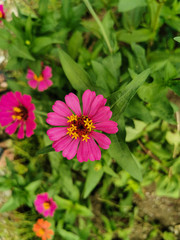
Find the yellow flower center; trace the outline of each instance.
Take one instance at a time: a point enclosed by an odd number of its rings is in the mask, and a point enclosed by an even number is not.
[[[47,210],[50,208],[50,203],[48,202],[44,202],[43,205],[44,209]]]
[[[3,16],[3,14],[0,10],[0,18],[4,17]]]
[[[43,80],[43,76],[41,75],[38,77],[35,73],[34,75],[34,80],[39,81],[37,82],[41,82]]]
[[[79,117],[76,115],[72,114],[72,115],[67,117],[68,119],[67,123],[68,122],[70,124],[68,128],[67,129],[67,134],[73,138],[78,139],[76,138],[81,138],[82,141],[86,141],[87,142],[90,138],[89,136],[90,132],[94,130],[95,128],[95,127],[91,119],[90,120],[87,116],[83,116],[83,115]]]
[[[22,119],[26,120],[28,116],[28,112],[26,108],[22,106],[18,107],[14,107],[13,110],[13,115],[12,116],[13,120],[17,120],[15,119],[19,120],[23,120]]]
[[[43,236],[45,232],[41,227],[38,232],[37,231],[38,236]]]

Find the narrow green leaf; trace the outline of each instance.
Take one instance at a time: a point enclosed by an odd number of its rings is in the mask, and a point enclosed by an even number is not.
[[[97,185],[101,179],[103,175],[104,171],[102,167],[99,171],[95,170],[95,164],[97,163],[93,162],[88,163],[90,164],[89,170],[87,176],[84,189],[83,197],[86,198],[87,198],[92,191]]]
[[[45,47],[49,45],[51,45],[55,43],[61,43],[61,41],[60,40],[49,37],[39,37],[35,39],[32,44],[33,45],[32,50],[32,52],[36,53],[38,52]]]
[[[174,40],[180,43],[180,37],[174,37]]]
[[[67,77],[74,89],[79,90],[83,90],[83,91],[87,89],[92,89],[89,76],[86,71],[81,68],[79,64],[78,64],[66,53],[61,49],[60,48],[59,53],[60,61],[62,65],[64,71]]]
[[[137,7],[142,7],[147,5],[147,4],[146,0],[127,0],[129,1],[125,0],[119,0],[118,8],[119,12],[124,12],[129,11]]]
[[[145,81],[149,75],[150,73],[150,69],[146,69],[146,70],[136,76],[125,88],[121,89],[121,88],[117,91],[112,94],[108,99],[108,105],[111,106],[111,109],[113,113],[113,120],[117,121],[119,119],[120,115],[125,109],[132,98],[135,94],[138,89]]]
[[[48,152],[54,151],[53,146],[52,148],[52,144],[49,145],[43,148],[36,152],[36,155],[50,153]]]
[[[142,179],[142,174],[140,168],[140,166],[136,160],[132,155],[126,143],[125,143],[120,135],[122,134],[118,133],[117,134],[117,135],[110,135],[111,143],[109,150],[110,155],[115,159],[117,163],[133,177],[139,181],[143,180]]]

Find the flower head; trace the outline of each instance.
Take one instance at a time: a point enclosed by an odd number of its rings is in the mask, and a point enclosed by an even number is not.
[[[35,201],[34,202],[35,207],[38,212],[45,216],[45,217],[50,216],[52,217],[53,216],[55,211],[57,207],[56,203],[52,200],[54,199],[48,197],[48,193],[40,193],[42,194],[38,194]]]
[[[59,126],[49,129],[47,133],[50,139],[55,142],[52,145],[56,152],[63,151],[62,155],[68,159],[72,159],[77,153],[77,158],[79,162],[88,161],[88,159],[92,161],[101,159],[101,153],[100,149],[97,144],[98,143],[100,147],[104,149],[108,149],[111,142],[109,138],[104,134],[97,131],[97,130],[112,134],[116,133],[118,130],[116,122],[110,120],[112,113],[109,107],[105,105],[107,100],[101,95],[96,95],[94,91],[86,90],[82,97],[83,109],[82,113],[78,97],[75,94],[71,93],[65,96],[65,100],[66,104],[61,101],[56,101],[52,108],[55,112],[48,113],[47,123],[54,126]]]
[[[36,234],[36,236],[41,238],[43,240],[51,239],[54,233],[52,229],[49,229],[49,228],[51,225],[52,224],[47,221],[42,219],[38,219],[36,223],[36,224],[33,225],[33,230]]]
[[[0,19],[1,19],[5,18],[5,14],[3,5],[1,3],[0,6]],[[1,22],[1,21],[0,20],[0,22]]]
[[[9,92],[7,93],[1,97],[0,102],[0,122],[1,126],[7,126],[5,132],[10,135],[16,132],[17,128],[18,130],[17,137],[20,139],[24,138],[24,134],[26,131],[26,137],[29,137],[35,133],[33,131],[36,127],[34,111],[35,107],[31,102],[31,96],[27,95],[23,95],[19,92]]]
[[[50,79],[52,76],[52,71],[51,67],[47,66],[45,66],[45,67],[42,71],[40,75],[38,76],[30,69],[28,69],[28,72],[26,77],[29,81],[28,82],[29,86],[34,89],[37,88],[38,88],[38,91],[43,91],[49,88],[53,83]]]

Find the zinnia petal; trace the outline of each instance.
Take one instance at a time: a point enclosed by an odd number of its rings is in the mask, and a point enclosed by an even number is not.
[[[93,132],[91,135],[97,142],[101,148],[106,149],[108,149],[110,144],[111,144],[111,140],[104,134],[97,132]]]
[[[97,122],[102,122],[107,121],[111,118],[112,114],[112,111],[110,111],[110,107],[106,106],[102,106],[104,107],[99,108],[98,112],[93,116],[91,118],[95,124]]]
[[[83,115],[85,115],[85,116],[89,114],[89,111],[92,103],[96,96],[95,92],[91,91],[89,89],[87,90],[83,93],[82,99],[83,105]]]
[[[103,131],[110,134],[116,134],[114,133],[118,132],[117,123],[113,121],[110,120],[106,122],[96,123],[95,126],[97,130]]]
[[[66,135],[66,136],[56,141],[52,144],[52,146],[55,150],[56,152],[63,151],[66,147],[68,145],[71,143],[72,139],[69,135]]]
[[[71,115],[72,113],[65,103],[61,101],[57,100],[59,101],[56,101],[52,108],[54,112],[55,112],[61,116],[66,117]]]
[[[81,114],[81,109],[78,97],[74,94],[73,93],[69,93],[69,94],[65,96],[65,100],[67,105],[71,110],[72,108],[72,110],[76,115],[80,116]]]
[[[63,151],[62,155],[64,156],[62,157],[65,157],[69,160],[73,158],[76,154],[77,152],[77,148],[80,141],[81,140],[77,139],[75,141],[75,139],[68,145],[67,146]]]
[[[88,142],[89,144],[89,160],[93,161],[96,160],[100,160],[101,158],[101,152],[98,146],[92,138],[90,138]]]
[[[80,162],[87,162],[88,160],[89,153],[88,150],[88,143],[84,141],[81,141],[79,145],[79,147],[77,153],[77,160]]]
[[[65,126],[69,125],[67,123],[67,119],[63,117],[62,117],[56,113],[52,112],[47,114],[48,117],[46,121],[48,124],[55,126]]]
[[[51,78],[52,76],[52,68],[49,66],[45,66],[44,70],[42,72],[43,77],[47,79]]]
[[[29,80],[28,83],[29,86],[34,89],[38,86],[38,82],[37,81],[32,79],[33,80]]]
[[[40,82],[39,81],[38,89],[39,91],[43,91],[47,89],[48,87],[48,86],[44,80]]]
[[[105,105],[107,101],[108,100],[104,98],[103,95],[97,95],[93,101],[91,105],[91,108],[88,116],[91,117],[95,115],[99,109],[101,107]]]
[[[67,134],[67,127],[54,127],[56,128],[52,128],[47,131],[47,135],[48,135],[50,140],[53,141],[55,141],[61,138]]]
[[[18,131],[17,137],[20,139],[23,139],[24,137],[24,123],[22,122]]]
[[[28,69],[28,74],[27,72],[26,78],[30,80],[33,80],[34,78],[35,73],[30,69]]]
[[[17,121],[13,123],[6,128],[5,132],[10,135],[13,135],[11,134],[15,133],[16,130],[19,124],[19,121]]]

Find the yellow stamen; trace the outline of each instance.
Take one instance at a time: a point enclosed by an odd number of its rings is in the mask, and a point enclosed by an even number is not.
[[[82,135],[83,138],[82,141],[86,141],[86,143],[88,139],[91,139],[87,136],[89,135]]]
[[[13,120],[17,120],[15,119],[20,120],[23,118],[20,116],[16,115],[12,115]]]
[[[72,133],[72,128],[70,127],[71,128],[67,128],[67,132],[68,130],[67,135],[68,133],[71,137]]]
[[[41,82],[43,80],[43,76],[41,75],[38,77],[35,73],[34,75],[34,80],[39,81],[37,82]]]
[[[85,126],[87,126],[88,131],[92,131],[93,127],[94,129],[95,127],[93,124],[92,120],[89,120],[88,117],[85,121],[84,119]]]
[[[17,107],[15,107],[14,106],[13,111],[19,113],[21,112],[21,109]]]
[[[44,202],[43,205],[44,209],[47,210],[50,208],[50,203],[48,202]]]
[[[4,17],[3,16],[3,14],[0,10],[0,18]]]
[[[72,138],[73,138],[77,139],[79,136],[76,132],[73,132],[72,134]]]
[[[67,122],[77,121],[77,115],[72,114],[72,115],[67,117],[69,120]]]
[[[71,126],[72,131],[77,130],[77,129],[76,125],[75,127],[73,123]]]

